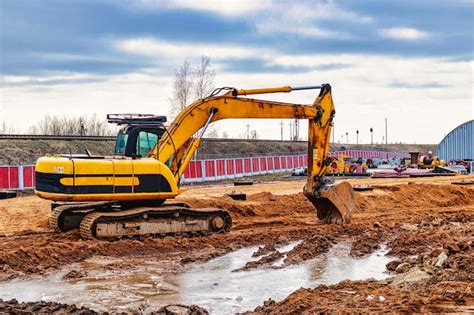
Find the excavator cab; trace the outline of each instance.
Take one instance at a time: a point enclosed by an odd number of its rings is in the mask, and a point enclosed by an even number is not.
[[[124,126],[118,131],[114,152],[114,156],[122,156],[136,158],[147,157],[150,151],[161,138],[165,131],[164,123],[166,122],[166,116],[162,116],[139,114],[108,114],[107,119],[109,123],[114,123],[120,126]]]

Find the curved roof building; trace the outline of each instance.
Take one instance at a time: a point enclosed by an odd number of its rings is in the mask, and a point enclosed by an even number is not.
[[[437,151],[437,155],[446,161],[462,159],[467,160],[469,159],[474,160],[474,120],[470,120],[460,125],[454,129],[447,135],[443,139],[438,146]]]

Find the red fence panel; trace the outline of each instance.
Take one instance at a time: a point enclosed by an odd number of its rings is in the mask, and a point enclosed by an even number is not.
[[[205,173],[206,171],[205,177],[215,177],[216,175],[215,165],[215,161],[213,160],[206,160],[205,163]]]
[[[293,161],[293,167],[296,168],[300,167],[300,165],[298,163],[299,161],[297,156],[294,156],[292,157]]]
[[[274,168],[273,162],[273,158],[269,157],[267,157],[267,166],[268,170],[273,170]]]
[[[258,172],[260,171],[259,164],[259,158],[252,158],[252,171],[254,172]]]
[[[243,160],[241,159],[235,159],[235,173],[238,174],[242,174],[243,172]]]
[[[274,168],[275,170],[279,170],[281,169],[280,158],[278,157],[274,157],[273,160]]]
[[[189,172],[187,178],[196,178],[196,170],[195,166],[196,162],[194,161],[190,161],[188,165],[187,170],[189,170]]]
[[[224,176],[225,174],[225,160],[216,160],[217,174],[217,176]]]
[[[267,170],[266,159],[265,157],[261,157],[260,159],[259,157],[260,163],[260,171],[265,171]]]
[[[203,177],[202,170],[202,165],[203,161],[196,161],[196,177],[198,178]]]
[[[244,172],[247,173],[251,173],[252,169],[251,168],[252,164],[251,166],[251,159],[249,158],[245,158],[244,161]]]
[[[282,170],[283,169],[287,169],[287,158],[285,157],[280,157],[280,162]]]
[[[228,160],[226,160],[227,170],[227,175],[234,175],[235,172],[234,167],[234,160],[232,159]]]
[[[18,174],[19,172],[18,167],[10,167],[10,174],[11,188],[19,188],[19,183]]]
[[[24,166],[23,171],[23,179],[24,187],[27,188],[34,187],[35,185],[35,177],[34,166]]]
[[[0,167],[0,188],[9,188],[9,168],[7,167]]]

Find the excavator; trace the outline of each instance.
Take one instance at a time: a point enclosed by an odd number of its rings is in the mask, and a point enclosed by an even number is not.
[[[140,238],[146,236],[181,235],[204,235],[228,232],[232,224],[232,217],[224,208],[193,208],[184,203],[172,200],[183,191],[180,187],[180,179],[200,144],[205,131],[211,123],[224,119],[267,118],[295,118],[308,120],[308,158],[307,181],[304,188],[304,194],[316,208],[317,217],[325,223],[342,224],[350,222],[355,202],[351,185],[346,182],[337,183],[323,176],[330,162],[328,155],[330,137],[335,111],[330,84],[316,86],[263,88],[259,89],[240,89],[225,87],[214,90],[208,97],[198,100],[184,108],[169,126],[165,125],[166,117],[150,115],[108,115],[108,121],[122,126],[117,136],[114,156],[73,155],[47,155],[38,159],[35,170],[36,182],[35,192],[37,196],[53,201],[49,224],[59,233],[79,228],[82,239],[115,240],[125,238]],[[319,88],[319,93],[312,106],[249,98],[251,94],[286,93]]]

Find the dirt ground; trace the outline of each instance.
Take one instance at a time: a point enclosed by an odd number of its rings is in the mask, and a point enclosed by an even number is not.
[[[315,210],[302,194],[304,179],[291,181],[275,182],[246,186],[194,187],[181,195],[179,199],[197,207],[219,206],[230,212],[234,225],[229,233],[204,237],[168,237],[139,240],[125,240],[113,242],[81,240],[77,231],[60,234],[53,233],[47,225],[50,203],[33,196],[0,201],[0,281],[46,273],[71,263],[78,262],[97,255],[117,257],[149,255],[157,259],[175,260],[178,265],[185,265],[197,261],[204,261],[247,246],[256,245],[262,246],[254,255],[261,258],[243,268],[266,268],[272,262],[282,258],[275,247],[296,239],[302,241],[286,255],[284,265],[297,264],[327,252],[335,243],[352,242],[351,256],[358,257],[368,255],[384,244],[388,246],[390,254],[400,258],[386,266],[394,276],[386,280],[346,281],[333,285],[321,285],[314,288],[300,288],[281,301],[268,301],[255,309],[254,313],[282,313],[323,312],[358,313],[390,311],[397,312],[465,312],[474,310],[474,252],[472,242],[474,238],[474,186],[451,185],[458,177],[405,179],[349,179],[352,185],[373,185],[374,191],[356,192],[356,209],[351,223],[343,226],[322,224],[316,219]],[[247,193],[247,201],[235,201],[224,195],[231,192]],[[462,176],[464,180],[473,180],[474,176]]]

